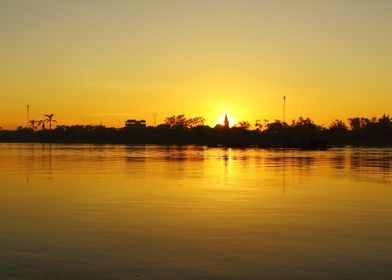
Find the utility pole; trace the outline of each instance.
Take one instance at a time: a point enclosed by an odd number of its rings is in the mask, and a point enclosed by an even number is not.
[[[26,128],[30,127],[29,126],[29,119],[30,107],[28,103],[27,105],[27,117]]]
[[[156,127],[156,122],[157,114],[155,111],[153,114],[153,126]]]
[[[286,107],[285,109],[286,105],[286,96],[283,96],[283,123],[285,123],[285,118],[286,116],[285,117],[286,111]]]

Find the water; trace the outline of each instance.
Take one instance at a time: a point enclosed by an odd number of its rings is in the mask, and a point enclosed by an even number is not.
[[[361,149],[347,148],[316,152],[275,150],[185,147],[86,145],[0,144],[0,279],[357,279],[392,279],[392,149]]]

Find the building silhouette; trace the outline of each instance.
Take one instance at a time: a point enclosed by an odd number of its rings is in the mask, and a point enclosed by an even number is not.
[[[138,120],[132,119],[128,119],[125,123],[125,127],[129,128],[132,127],[146,127],[146,121],[144,120]]]
[[[229,128],[229,121],[226,113],[225,115],[224,122],[224,126],[223,124],[224,128]]]

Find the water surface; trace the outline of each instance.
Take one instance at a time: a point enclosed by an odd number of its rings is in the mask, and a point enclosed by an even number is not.
[[[315,152],[288,150],[230,149],[187,146],[183,147],[98,145],[0,144],[0,279],[257,279],[392,279],[392,149],[364,149],[346,148]]]

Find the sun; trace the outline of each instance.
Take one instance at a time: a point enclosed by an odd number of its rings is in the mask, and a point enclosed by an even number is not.
[[[233,127],[235,124],[235,120],[231,115],[227,114],[227,116],[229,123],[229,127]],[[226,114],[223,114],[218,118],[217,123],[219,125],[224,125],[224,122]]]

